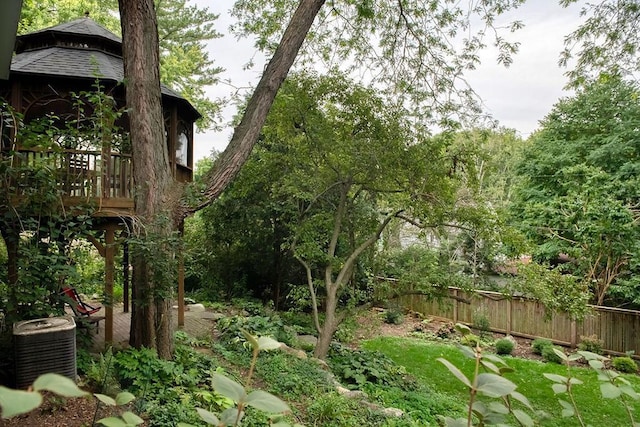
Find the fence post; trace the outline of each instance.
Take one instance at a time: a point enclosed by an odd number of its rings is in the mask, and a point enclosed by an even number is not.
[[[506,330],[506,334],[509,335],[511,334],[512,326],[512,298],[508,298],[507,301],[507,315]]]
[[[457,289],[453,289],[454,302],[453,311],[453,321],[454,323],[458,323],[458,299],[456,298],[458,295],[458,291]]]
[[[571,348],[576,348],[577,344],[577,325],[576,320],[572,319],[570,325],[571,344]]]

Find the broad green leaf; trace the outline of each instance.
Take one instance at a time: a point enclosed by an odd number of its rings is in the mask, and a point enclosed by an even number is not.
[[[465,385],[469,388],[471,388],[472,387],[470,382],[468,378],[455,366],[447,360],[443,358],[438,358],[437,360],[446,366],[449,371]]]
[[[270,337],[264,336],[258,338],[258,347],[260,350],[267,351],[278,349],[283,345],[279,342]]]
[[[564,361],[566,361],[568,360],[568,356],[561,350],[554,347],[553,349],[552,349],[554,353]]]
[[[42,396],[38,393],[19,390],[15,390],[0,386],[0,405],[2,408],[2,418],[9,418],[20,414],[27,413],[41,405],[42,401]]]
[[[576,353],[568,356],[568,360],[574,362],[572,361],[577,361],[582,359],[584,357],[581,355]]]
[[[243,387],[239,384],[223,375],[216,373],[212,374],[212,385],[215,390],[222,395],[231,399],[235,402],[243,402],[246,397],[246,393]]]
[[[570,403],[560,399],[558,401],[563,408],[562,413],[561,411],[561,416],[565,418],[570,417],[571,417],[575,414],[573,406]]]
[[[467,420],[463,418],[456,419],[453,419],[449,417],[445,417],[445,423],[446,427],[468,427]]]
[[[634,390],[634,388],[629,385],[625,384],[619,386],[620,390],[626,395],[630,397],[635,400],[639,400],[640,399],[640,395]]]
[[[527,397],[517,391],[515,391],[511,393],[511,397],[521,403],[528,408],[528,409],[533,410],[533,409]]]
[[[485,367],[488,370],[496,374],[500,374],[500,371],[498,367],[493,363],[489,361],[481,360],[481,362],[480,362],[484,368]]]
[[[287,404],[277,397],[267,392],[260,390],[256,390],[247,395],[246,404],[266,412],[273,413],[281,413],[291,411]]]
[[[483,359],[486,359],[498,364],[502,365],[506,365],[506,364],[499,356],[487,353],[489,354],[483,354]]]
[[[543,376],[548,379],[552,381],[557,383],[566,384],[568,380],[568,378],[560,375],[548,373],[544,373]]]
[[[461,323],[456,323],[455,328],[460,334],[464,336],[469,334],[471,333],[471,329],[468,326]]]
[[[489,412],[488,408],[487,407],[483,402],[477,400],[473,402],[472,411],[480,418],[482,418],[486,416]]]
[[[610,383],[601,383],[600,386],[600,390],[603,398],[608,399],[613,399],[618,398],[621,394],[622,393],[620,389],[614,385]]]
[[[567,385],[563,384],[554,383],[553,385],[552,383],[552,388],[555,394],[561,394],[567,392]]]
[[[586,351],[578,351],[577,353],[583,356],[587,361],[594,360],[599,360],[603,361],[608,359],[607,358],[601,355],[592,352]]]
[[[123,412],[121,416],[122,416],[123,420],[125,420],[127,424],[136,426],[137,425],[144,423],[144,420],[134,413],[129,411],[124,411],[126,412]]]
[[[77,386],[75,382],[68,378],[58,374],[52,373],[46,373],[37,378],[33,385],[33,389],[36,391],[40,391],[44,390],[53,392],[64,397],[79,397],[88,395],[89,393],[82,390]]]
[[[115,417],[106,417],[108,418],[104,418],[97,421],[98,423],[103,425],[106,427],[129,427],[126,422],[119,418]]]
[[[483,373],[478,375],[477,380],[477,390],[482,393],[490,397],[501,397],[509,394],[515,390],[516,386],[514,383],[507,379],[497,375],[488,373]]]
[[[572,385],[579,385],[583,384],[583,380],[582,382],[580,379],[573,377],[572,376],[569,380],[569,383]]]
[[[475,353],[470,347],[461,345],[462,344],[457,344],[457,348],[462,352],[464,356],[469,357],[467,358],[475,359],[476,356]]]
[[[259,348],[258,342],[255,336],[254,336],[246,330],[245,329],[241,329],[241,331],[246,340],[249,342],[254,350],[258,350]]]
[[[116,400],[111,397],[107,395],[97,393],[93,395],[103,403],[109,406],[116,406]]]
[[[207,423],[208,424],[216,426],[219,426],[220,422],[216,415],[204,409],[200,408],[196,408],[196,410],[201,419]]]
[[[220,422],[226,425],[235,426],[237,419],[241,420],[245,412],[241,412],[238,419],[238,409],[234,407],[225,409],[220,415]]]
[[[598,370],[600,370],[604,368],[604,365],[602,361],[594,359],[590,359],[588,362],[591,368]]]
[[[491,411],[501,414],[505,415],[509,413],[509,410],[505,404],[499,401],[491,401],[488,406]]]
[[[177,425],[177,427],[197,427],[195,426],[194,425],[182,422],[178,422]]]
[[[127,392],[121,392],[116,395],[115,402],[117,406],[125,405],[129,403],[134,400],[135,400],[135,396],[131,393]]]
[[[526,427],[533,427],[534,423],[531,417],[525,412],[519,409],[514,409],[513,414],[518,421],[523,425]]]

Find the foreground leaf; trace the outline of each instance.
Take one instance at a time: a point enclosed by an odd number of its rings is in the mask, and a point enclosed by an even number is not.
[[[212,377],[212,385],[215,390],[222,395],[231,399],[235,402],[243,402],[246,397],[246,393],[243,387],[239,384],[223,375],[216,373],[214,373]]]
[[[291,411],[287,404],[277,397],[267,392],[260,390],[256,390],[247,395],[246,404],[254,407],[260,410],[271,413],[281,413]]]
[[[77,386],[75,382],[68,378],[58,374],[52,373],[46,373],[37,378],[33,385],[33,389],[36,391],[40,391],[44,390],[53,392],[64,397],[80,397],[88,395],[90,394],[82,390]]]
[[[468,378],[455,366],[450,362],[447,360],[443,358],[438,358],[437,360],[446,366],[449,371],[465,385],[469,388],[471,388],[472,387],[470,382]]]
[[[2,408],[2,418],[9,418],[21,414],[27,413],[41,405],[42,401],[42,396],[36,392],[30,392],[19,390],[15,390],[0,386],[0,405]]]
[[[509,380],[498,375],[487,373],[478,374],[477,381],[477,390],[482,393],[490,397],[500,397],[505,396],[514,391],[517,387],[514,383]]]
[[[207,410],[200,408],[196,408],[196,410],[201,419],[207,423],[211,425],[218,426],[220,423],[220,421],[215,414],[212,413]]]

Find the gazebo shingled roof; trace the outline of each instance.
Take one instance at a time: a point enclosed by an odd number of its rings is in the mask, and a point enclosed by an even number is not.
[[[17,37],[16,52],[11,65],[11,73],[27,75],[53,76],[74,78],[110,80],[116,82],[123,82],[124,76],[122,54],[122,42],[120,38],[88,17],[85,17]],[[188,111],[193,121],[201,116],[196,109],[183,97],[165,85],[161,85],[162,95],[172,98],[179,102],[182,108]]]

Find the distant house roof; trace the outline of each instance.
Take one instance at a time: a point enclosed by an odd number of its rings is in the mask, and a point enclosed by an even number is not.
[[[122,57],[122,43],[120,38],[88,17],[85,17],[17,37],[16,54],[13,58],[11,65],[11,73],[38,76],[53,76],[71,78],[110,80],[116,82],[122,82],[124,78],[124,69]],[[201,115],[186,99],[166,86],[161,84],[161,91],[163,95],[177,100],[187,108],[196,120]]]

